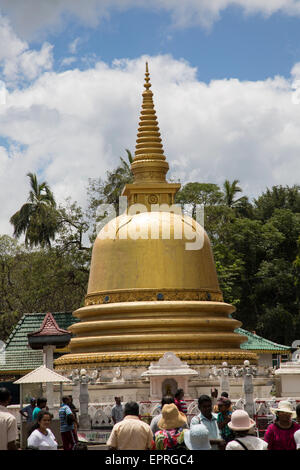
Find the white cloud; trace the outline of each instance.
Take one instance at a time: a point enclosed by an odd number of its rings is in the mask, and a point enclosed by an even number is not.
[[[6,60],[4,66],[3,73],[4,77],[8,79],[9,82],[14,81],[25,78],[29,80],[33,80],[38,76],[45,70],[51,70],[53,63],[53,59],[52,52],[53,46],[48,43],[44,43],[39,51],[33,50],[27,50],[18,56],[12,57]]]
[[[275,13],[279,12],[289,16],[300,16],[300,0],[269,0],[265,1],[259,0],[89,0],[88,3],[81,0],[57,0],[53,2],[46,0],[28,0],[24,1],[16,0],[1,0],[0,10],[9,16],[14,27],[23,38],[29,39],[45,35],[47,31],[62,30],[67,16],[71,16],[84,25],[95,27],[105,18],[115,11],[123,11],[134,7],[157,11],[167,11],[170,15],[173,26],[184,28],[193,25],[199,25],[203,27],[209,27],[220,18],[223,11],[232,6],[237,6],[246,14],[261,14],[267,17]]]
[[[23,53],[26,48],[28,47],[26,42],[23,41],[16,35],[11,26],[8,19],[0,15],[0,61],[5,60]]]
[[[67,66],[69,66],[77,60],[76,57],[72,56],[64,58],[61,62],[61,66],[69,67]]]
[[[2,67],[2,76],[9,85],[13,84],[19,80],[25,80],[23,79],[34,80],[42,71],[51,69],[53,61],[52,52],[53,46],[48,43],[44,43],[39,51],[30,49],[27,42],[20,39],[13,30],[7,18],[0,16],[0,70]]]
[[[88,177],[104,177],[107,170],[115,167],[119,162],[119,156],[125,156],[125,147],[134,150],[142,97],[144,72],[146,56],[133,60],[115,61],[111,67],[101,61],[86,71],[70,70],[60,73],[46,72],[27,88],[7,93],[6,104],[0,108],[0,199],[3,203],[0,218],[0,232],[12,233],[8,221],[10,216],[25,202],[28,192],[27,172],[39,172],[41,179],[47,180],[59,201],[68,196],[85,205]],[[195,69],[185,62],[176,60],[169,56],[157,56],[149,58],[152,88],[166,156],[170,166],[169,178],[172,174],[181,178],[181,182],[196,181],[223,183],[225,179],[239,179],[242,187],[247,195],[253,196],[273,185],[298,183],[300,171],[300,111],[300,106],[293,103],[293,95],[296,91],[293,85],[300,76],[300,64],[295,64],[290,80],[280,77],[254,82],[233,79],[212,81],[208,84],[197,81]],[[3,147],[1,137],[15,142],[7,149]]]
[[[74,39],[69,45],[69,50],[71,54],[76,54],[77,50],[77,47],[81,39],[78,37]]]
[[[6,87],[4,82],[0,80],[0,105],[4,105],[6,102],[6,98],[7,92]]]

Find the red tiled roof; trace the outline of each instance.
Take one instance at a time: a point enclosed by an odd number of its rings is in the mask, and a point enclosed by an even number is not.
[[[41,326],[40,330],[37,331],[33,333],[29,333],[28,336],[32,337],[45,336],[59,336],[67,334],[70,334],[67,330],[61,329],[57,324],[53,316],[50,312],[48,312],[45,317]]]

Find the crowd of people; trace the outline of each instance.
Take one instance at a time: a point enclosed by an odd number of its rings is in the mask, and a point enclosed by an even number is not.
[[[176,392],[175,396],[164,396],[161,401],[160,408],[160,413],[153,417],[150,425],[142,420],[138,403],[129,400],[123,407],[120,397],[115,397],[115,404],[112,409],[112,418],[114,425],[106,445],[112,450],[222,450],[300,450],[300,403],[294,411],[290,402],[284,400],[279,402],[278,407],[269,409],[274,417],[273,423],[269,424],[262,438],[258,436],[255,422],[245,410],[238,409],[233,412],[231,400],[226,392],[222,393],[215,405],[216,395],[214,390],[211,397],[207,395],[201,395],[198,400],[199,413],[188,422],[187,405],[184,399],[184,393],[182,389]],[[30,403],[19,411],[29,424],[29,430],[27,438],[27,449],[42,450],[58,450],[58,442],[51,427],[52,415],[48,409],[46,398],[31,398]],[[72,401],[72,396],[63,396],[59,412],[60,434],[64,450],[87,450],[86,446],[78,443],[77,429],[78,427],[77,410]],[[18,436],[17,419],[6,409],[11,400],[11,394],[6,388],[0,388],[0,450],[16,450]]]
[[[46,398],[38,398],[36,401],[35,398],[31,398],[29,405],[20,410],[21,415],[26,418],[27,424],[32,422],[32,426],[29,430],[27,440],[27,449],[38,450],[58,450],[58,443],[53,432],[50,427],[53,416],[48,410]],[[77,416],[78,408],[77,410],[73,403],[72,396],[63,396],[61,405],[59,409],[59,415],[60,433],[62,442],[63,450],[69,451],[76,449],[78,444],[77,429],[78,425]]]
[[[161,402],[160,413],[154,416],[149,426],[139,418],[139,405],[135,402],[127,402],[122,410],[120,397],[115,398],[119,411],[119,419],[114,418],[114,426],[107,442],[108,449],[116,450],[227,450],[300,450],[300,403],[294,411],[289,401],[280,401],[277,408],[270,408],[275,420],[268,426],[263,438],[258,437],[256,423],[245,410],[238,409],[233,412],[231,400],[226,392],[222,393],[215,406],[213,406],[214,390],[211,397],[207,395],[201,395],[198,400],[199,413],[191,419],[188,425],[187,407],[184,397],[184,393],[182,389],[176,392],[175,396],[164,396]]]
[[[29,404],[22,408],[20,411],[21,416],[26,420],[28,430],[27,437],[27,444],[26,448],[29,450],[58,450],[58,444],[57,439],[51,427],[53,416],[47,406],[47,398],[41,397],[36,399],[32,397]],[[78,444],[77,429],[78,425],[77,416],[78,409],[73,405],[72,395],[62,397],[62,402],[59,411],[60,436],[61,436],[63,450],[77,450],[75,449],[85,450],[84,445]],[[17,450],[18,430],[16,418],[11,414],[7,408],[11,401],[11,393],[5,388],[0,388],[0,450]]]

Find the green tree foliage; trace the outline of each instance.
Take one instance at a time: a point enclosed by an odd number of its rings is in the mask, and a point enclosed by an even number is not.
[[[105,217],[110,216],[112,218],[119,214],[119,198],[125,185],[133,182],[133,177],[130,165],[133,161],[132,153],[126,148],[127,161],[121,157],[120,158],[121,163],[117,168],[106,173],[106,179],[98,178],[90,178],[88,184],[87,192],[88,198],[88,215],[93,227],[92,233],[90,237],[90,241],[93,242],[96,236],[97,230],[97,224]],[[108,208],[104,211],[99,211],[99,206],[105,204],[112,205],[111,209]]]
[[[234,180],[231,184],[229,180],[225,180],[224,185],[223,183],[224,192],[223,199],[225,204],[229,207],[237,207],[242,201],[246,201],[247,197],[244,196],[237,199],[235,199],[236,194],[240,192],[242,192],[242,188],[238,186],[239,180]]]
[[[295,259],[293,263],[294,271],[294,283],[297,289],[298,301],[300,301],[300,235],[297,242],[297,254]]]
[[[115,169],[106,173],[106,178],[104,181],[100,178],[93,179],[89,179],[88,190],[87,188],[89,203],[89,207],[92,216],[95,216],[99,204],[113,204],[116,211],[118,213],[119,205],[119,198],[125,185],[133,182],[133,176],[131,172],[130,165],[132,163],[133,159],[131,152],[127,149],[126,150],[128,162],[121,157],[120,158],[121,164]]]
[[[182,187],[175,197],[175,203],[180,204],[184,211],[188,211],[193,218],[196,218],[196,206],[199,205],[204,207],[204,226],[211,240],[218,236],[220,224],[222,226],[230,216],[231,210],[223,206],[223,194],[219,186],[215,184],[193,182],[195,183],[188,183]]]
[[[82,306],[87,286],[90,256],[86,251],[82,251],[69,247],[69,250],[63,250],[59,247],[55,248],[41,248],[37,250],[31,250],[21,245],[17,244],[15,240],[3,235],[0,239],[0,270],[1,286],[0,309],[0,339],[5,340],[16,322],[26,312],[45,312],[72,311]]]
[[[89,221],[87,216],[81,207],[76,202],[72,202],[70,198],[67,198],[64,205],[60,205],[58,209],[56,241],[55,248],[64,251],[76,250],[83,251],[88,251],[90,255],[91,247],[86,245],[88,241],[88,237],[87,233],[89,229]]]
[[[193,182],[195,183],[187,183],[176,195],[176,202],[182,204],[191,204],[193,208],[192,214],[195,215],[196,204],[208,206],[220,204],[223,198],[223,195],[218,185],[214,184]]]
[[[29,193],[28,202],[23,205],[20,210],[15,213],[11,218],[10,221],[14,227],[14,236],[17,238],[24,234],[25,236],[25,244],[31,247],[40,245],[41,246],[51,246],[51,240],[54,240],[57,229],[57,215],[55,199],[47,183],[45,182],[39,183],[35,174],[31,173],[27,173],[30,180],[31,189]]]
[[[245,328],[251,330],[255,330],[260,334],[278,343],[289,344],[300,336],[299,321],[300,306],[299,301],[299,271],[297,271],[297,258],[298,248],[297,241],[300,231],[300,214],[295,204],[290,204],[288,208],[282,208],[282,202],[278,203],[278,208],[272,198],[272,210],[270,210],[270,192],[268,189],[255,203],[256,207],[253,212],[254,218],[241,217],[237,214],[223,229],[219,239],[214,240],[214,251],[217,262],[221,256],[222,268],[217,264],[225,300],[232,302],[232,298],[238,297],[238,303],[233,302],[238,308],[235,316],[242,321]],[[233,278],[233,285],[229,285],[225,276],[225,287],[222,282],[227,269],[233,264],[233,259],[240,269],[239,275]],[[297,200],[294,188],[289,188],[294,196],[285,200]],[[268,203],[268,218],[264,211],[266,199]],[[287,324],[291,324],[291,328],[287,328]],[[285,188],[286,196],[289,189]],[[272,192],[277,194],[274,187]],[[261,217],[263,211],[265,215]],[[232,296],[233,291],[236,295]]]
[[[255,217],[261,220],[266,221],[272,216],[275,209],[290,209],[294,213],[300,213],[300,185],[295,185],[291,187],[275,186],[269,189],[254,201],[254,205]]]

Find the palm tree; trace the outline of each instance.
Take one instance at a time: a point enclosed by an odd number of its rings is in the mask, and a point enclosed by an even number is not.
[[[223,198],[226,206],[231,207],[235,207],[239,205],[240,203],[245,202],[248,198],[245,196],[239,198],[235,200],[234,198],[238,192],[242,192],[242,188],[238,187],[239,180],[234,180],[231,184],[229,180],[225,180],[224,185],[223,183],[224,192],[224,196]]]
[[[47,183],[43,182],[39,185],[36,174],[31,173],[26,174],[30,179],[31,189],[29,193],[28,202],[23,205],[20,210],[15,213],[10,219],[11,224],[14,226],[14,237],[18,238],[23,234],[25,234],[25,244],[31,246],[51,246],[50,240],[54,240],[58,225],[58,214],[54,197]]]
[[[119,198],[125,185],[133,182],[133,177],[130,164],[134,161],[131,152],[127,149],[125,149],[127,153],[128,163],[120,156],[121,164],[117,168],[110,172],[109,170],[107,173],[107,179],[104,185],[103,189],[103,193],[107,202],[114,205],[117,213],[119,209]]]

